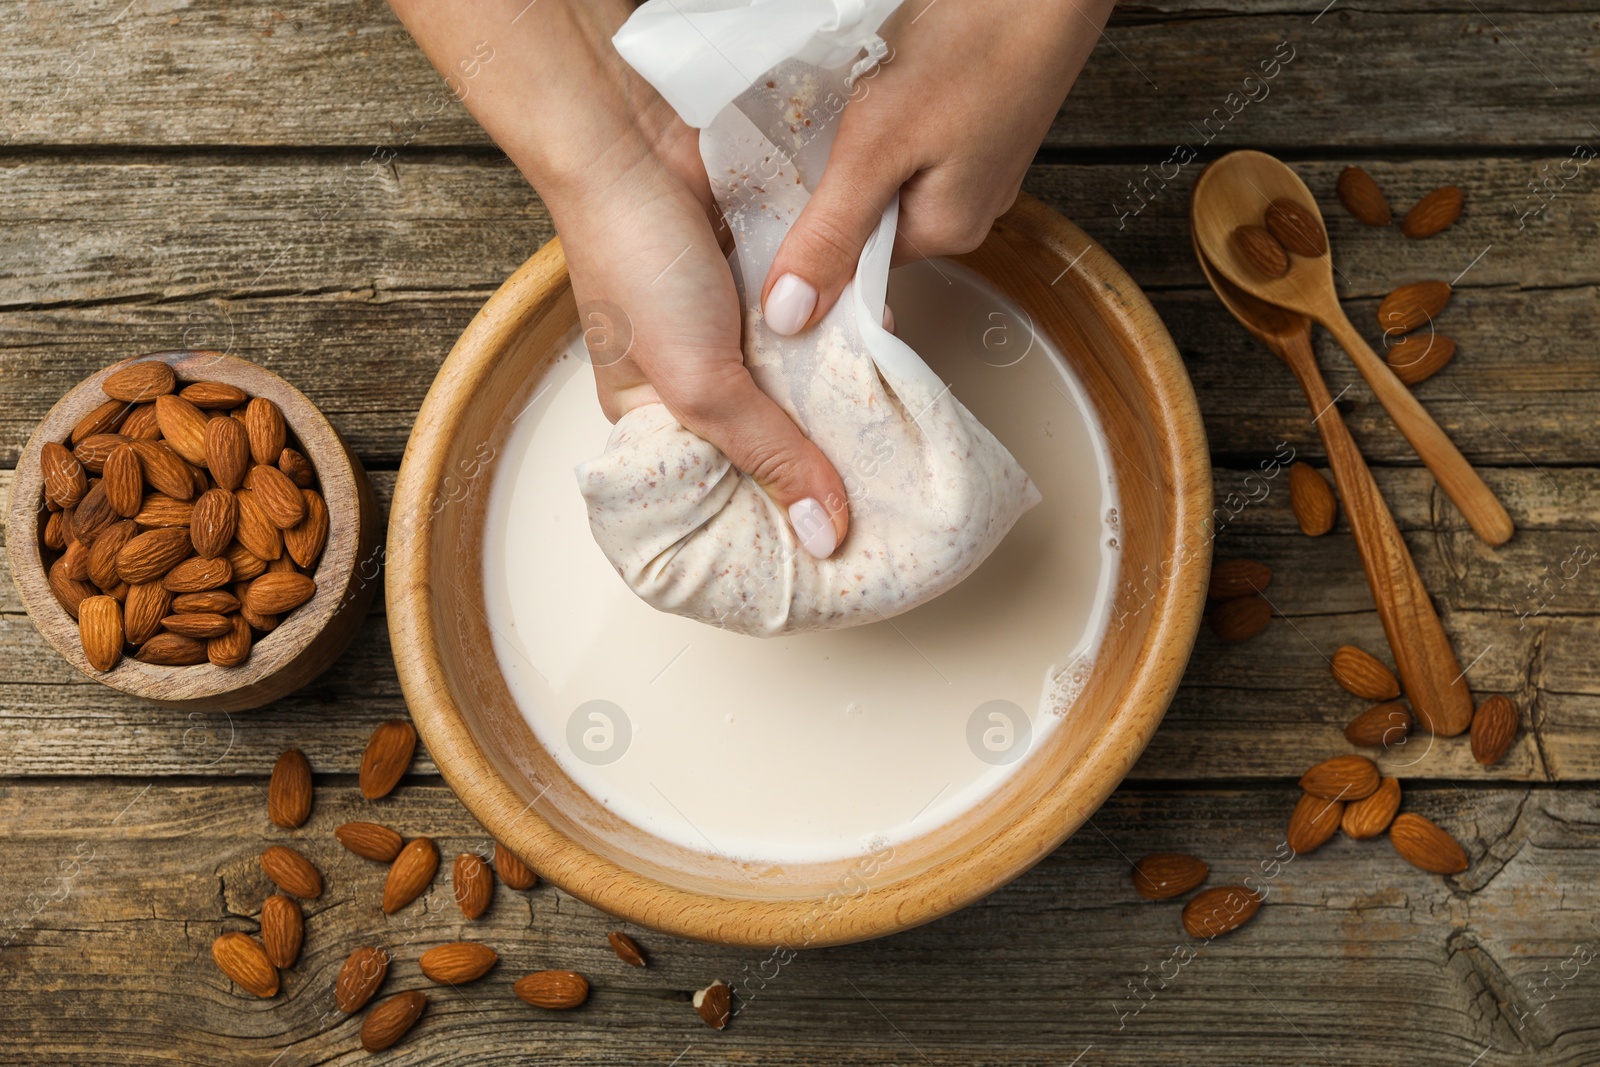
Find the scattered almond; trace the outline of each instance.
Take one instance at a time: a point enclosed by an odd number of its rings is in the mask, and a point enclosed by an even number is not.
[[[1389,829],[1390,841],[1401,857],[1414,866],[1438,874],[1453,874],[1465,871],[1469,865],[1465,852],[1454,838],[1432,821],[1413,813],[1404,813],[1394,817]]]
[[[299,852],[286,846],[272,845],[265,850],[260,859],[261,868],[275,884],[287,893],[305,899],[314,899],[321,895],[323,887],[321,875],[310,861]]]
[[[1412,729],[1413,719],[1409,710],[1403,703],[1385,702],[1373,706],[1350,722],[1344,730],[1345,737],[1352,744],[1365,747],[1388,747],[1398,744]]]
[[[388,827],[369,822],[351,822],[339,826],[334,832],[336,839],[348,850],[367,859],[388,863],[393,861],[400,853],[404,843],[400,835]]]
[[[1372,701],[1392,701],[1400,695],[1400,685],[1393,672],[1369,653],[1353,646],[1344,645],[1333,653],[1330,663],[1333,676],[1340,686],[1356,696]]]
[[[387,974],[389,957],[386,951],[377,947],[361,947],[352,952],[342,966],[336,980],[335,991],[335,1004],[341,1012],[352,1014],[358,1011],[368,1003],[382,984]]]
[[[394,995],[371,1009],[363,1023],[360,1033],[362,1047],[369,1052],[377,1052],[390,1048],[401,1040],[421,1016],[427,1005],[427,997],[419,991],[406,991]]]
[[[1432,236],[1453,225],[1460,217],[1464,204],[1464,192],[1457,186],[1444,186],[1429,192],[1410,209],[1401,221],[1400,230],[1409,238],[1420,239]]]
[[[1348,837],[1357,840],[1369,839],[1379,835],[1388,829],[1398,810],[1401,800],[1400,782],[1394,778],[1383,778],[1377,790],[1364,799],[1345,805],[1341,826]]]
[[[1223,601],[1265,592],[1272,580],[1272,570],[1268,565],[1252,560],[1240,559],[1215,560],[1212,569],[1207,597],[1214,600]]]
[[[477,920],[487,909],[493,897],[493,874],[483,859],[473,853],[460,853],[455,859],[452,872],[452,881],[456,902],[467,919]]]
[[[1291,465],[1289,483],[1291,509],[1300,528],[1307,536],[1319,536],[1328,532],[1333,526],[1337,513],[1337,505],[1333,490],[1322,473],[1304,462],[1296,462]]]
[[[1289,262],[1287,251],[1274,235],[1264,227],[1253,225],[1240,225],[1233,230],[1230,240],[1234,252],[1256,273],[1268,279],[1281,277],[1288,272]]]
[[[361,792],[368,799],[379,799],[392,791],[409,768],[414,755],[417,737],[414,727],[406,720],[394,719],[380,724],[370,737],[360,766],[359,781]]]
[[[1339,829],[1346,806],[1341,800],[1331,800],[1303,792],[1291,815],[1286,836],[1287,844],[1298,854],[1309,853],[1328,841]]]
[[[392,914],[417,898],[428,888],[439,866],[439,852],[433,841],[426,837],[417,837],[404,846],[392,864],[385,885],[382,901],[382,909],[385,914]]]
[[[261,941],[270,962],[280,969],[292,967],[299,955],[304,938],[304,915],[299,903],[287,896],[276,894],[267,897],[262,906],[261,917]]]
[[[731,988],[720,979],[716,979],[706,987],[694,993],[692,1003],[695,1010],[702,1020],[711,1028],[720,1031],[726,1027],[731,1017]]]
[[[1199,893],[1186,904],[1182,916],[1183,927],[1193,938],[1213,938],[1233,931],[1252,919],[1261,906],[1262,898],[1254,891],[1246,887],[1237,885],[1216,887]]]
[[[1149,854],[1143,857],[1132,866],[1133,886],[1139,895],[1149,900],[1162,900],[1181,895],[1203,883],[1209,872],[1208,866],[1196,857],[1184,854],[1162,852]]]
[[[269,817],[273,823],[286,828],[296,828],[304,824],[310,814],[313,798],[313,782],[311,768],[303,752],[298,749],[288,749],[281,754],[276,762],[269,781],[268,798]]]
[[[438,946],[423,952],[418,961],[423,974],[436,983],[457,986],[476,980],[488,972],[498,960],[497,954],[488,946],[471,942],[458,942]]]
[[[101,383],[101,391],[111,399],[128,403],[146,402],[172,392],[176,383],[175,373],[170,365],[157,359],[144,359],[130,364],[108,375]]]
[[[1499,762],[1507,752],[1517,733],[1519,716],[1515,704],[1507,697],[1497,694],[1488,697],[1477,708],[1471,723],[1470,734],[1471,753],[1476,761],[1486,767]],[[88,602],[79,607],[81,613]]]
[[[502,843],[496,842],[494,865],[500,880],[511,889],[521,891],[533,888],[538,883],[537,875],[514,853]]]
[[[1380,774],[1374,762],[1363,755],[1347,754],[1330,758],[1313,766],[1300,778],[1299,786],[1309,794],[1328,800],[1352,801],[1367,797],[1378,788]]]
[[[587,998],[589,991],[589,982],[581,975],[573,971],[548,970],[531,973],[517,980],[513,988],[516,996],[529,1004],[551,1010],[568,1010],[580,1006]]]
[[[613,931],[607,934],[608,941],[615,954],[624,962],[631,966],[640,968],[647,967],[647,960],[643,952],[636,942],[626,933],[619,931]]]
[[[1386,363],[1399,379],[1407,385],[1416,385],[1437,373],[1454,357],[1456,344],[1451,337],[1433,332],[1408,334],[1390,345],[1385,355]]]
[[[1328,249],[1326,237],[1320,218],[1297,201],[1284,197],[1271,202],[1265,213],[1265,227],[1291,253],[1308,258],[1324,256]]]
[[[246,991],[261,998],[270,998],[279,991],[279,976],[262,945],[246,934],[239,932],[222,933],[213,943],[212,950],[213,959],[225,975]]]
[[[1262,597],[1253,595],[1230,599],[1218,605],[1209,615],[1211,625],[1218,638],[1226,642],[1235,643],[1257,636],[1268,628],[1272,614],[1271,605]]]
[[[1339,199],[1349,213],[1359,221],[1369,226],[1380,227],[1388,226],[1392,218],[1390,206],[1380,187],[1367,171],[1357,166],[1347,166],[1341,173],[1337,181],[1336,190]]]
[[[1452,294],[1451,287],[1443,281],[1426,280],[1403,285],[1388,293],[1380,303],[1376,313],[1378,325],[1388,335],[1408,333],[1432,322],[1447,306]]]

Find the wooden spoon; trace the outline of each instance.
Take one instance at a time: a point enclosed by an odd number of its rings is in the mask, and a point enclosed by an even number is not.
[[[1195,250],[1201,269],[1223,303],[1241,324],[1285,363],[1299,381],[1313,412],[1375,603],[1406,692],[1422,725],[1438,736],[1455,736],[1469,727],[1473,712],[1472,698],[1456,656],[1393,517],[1331,397],[1316,362],[1310,342],[1310,319],[1254,298],[1222,278],[1195,241]]]
[[[1320,211],[1306,186],[1288,166],[1266,153],[1245,150],[1229,153],[1207,167],[1196,182],[1191,201],[1191,225],[1196,244],[1215,269],[1246,294],[1309,317],[1328,330],[1349,356],[1404,436],[1477,533],[1488,545],[1502,545],[1515,531],[1509,515],[1485,483],[1409,389],[1372,350],[1343,312],[1333,285],[1331,254],[1310,258],[1293,255],[1286,275],[1269,279],[1237,250],[1229,239],[1239,225],[1260,225],[1269,202],[1285,197],[1302,206],[1322,226]]]

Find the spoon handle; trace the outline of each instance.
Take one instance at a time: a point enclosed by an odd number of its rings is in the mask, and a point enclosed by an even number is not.
[[[1406,692],[1421,723],[1434,734],[1452,737],[1470,726],[1473,708],[1471,695],[1455,653],[1395,521],[1351,435],[1336,408],[1315,361],[1308,328],[1279,338],[1280,354],[1295,373],[1313,410],[1319,412],[1316,421],[1375,603]]]
[[[1403,435],[1480,538],[1493,547],[1505,543],[1515,531],[1511,519],[1497,498],[1407,386],[1380,360],[1340,308],[1322,309],[1319,321],[1343,347]]]

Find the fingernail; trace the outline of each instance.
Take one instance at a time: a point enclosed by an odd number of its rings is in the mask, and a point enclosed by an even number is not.
[[[818,294],[814,287],[793,273],[786,273],[779,278],[768,295],[764,310],[765,319],[769,328],[779,335],[789,336],[799,332],[806,324],[815,308]]]
[[[895,318],[891,307],[885,304],[882,319],[882,326],[888,332],[892,334],[895,332]]]
[[[809,554],[819,559],[828,558],[837,546],[835,529],[830,516],[820,503],[815,498],[805,498],[790,506],[788,513],[793,527],[802,545]]]

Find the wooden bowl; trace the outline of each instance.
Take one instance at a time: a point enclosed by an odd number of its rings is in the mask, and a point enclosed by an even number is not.
[[[212,351],[170,351],[138,356],[106,368],[80,383],[54,406],[36,430],[19,459],[12,488],[6,540],[12,574],[25,608],[39,630],[61,655],[100,683],[165,706],[201,710],[232,711],[259,707],[305,685],[327,668],[346,649],[367,613],[378,584],[382,561],[376,505],[363,467],[330,424],[305,395],[277,375],[245,360]],[[137,361],[157,360],[170,364],[181,381],[221,381],[277,403],[302,452],[313,463],[329,515],[328,539],[313,576],[318,586],[313,598],[287,615],[278,627],[254,643],[244,664],[230,668],[213,665],[161,666],[125,658],[109,673],[93,669],[83,654],[77,624],[52,593],[40,550],[45,511],[40,455],[45,442],[65,442],[79,419],[106,400],[100,384],[111,374]]]
[[[388,618],[400,679],[415,721],[438,768],[480,822],[545,878],[606,912],[674,935],[745,946],[822,946],[875,937],[932,920],[990,893],[1044,857],[1087,819],[1122,779],[1147,744],[1179,683],[1201,618],[1210,563],[1211,471],[1200,415],[1180,357],[1145,297],[1105,251],[1039,201],[1023,196],[977,251],[958,260],[1015,300],[1072,364],[1109,437],[1121,512],[1122,561],[1111,625],[1080,701],[993,795],[962,816],[875,858],[747,870],[713,854],[689,851],[623,822],[576,786],[526,725],[499,670],[483,605],[483,537],[488,487],[462,486],[460,472],[479,469],[484,444],[502,442],[514,405],[575,328],[576,314],[559,242],[553,241],[520,268],[485,305],[448,356],[422,408],[399,475],[389,533]]]

